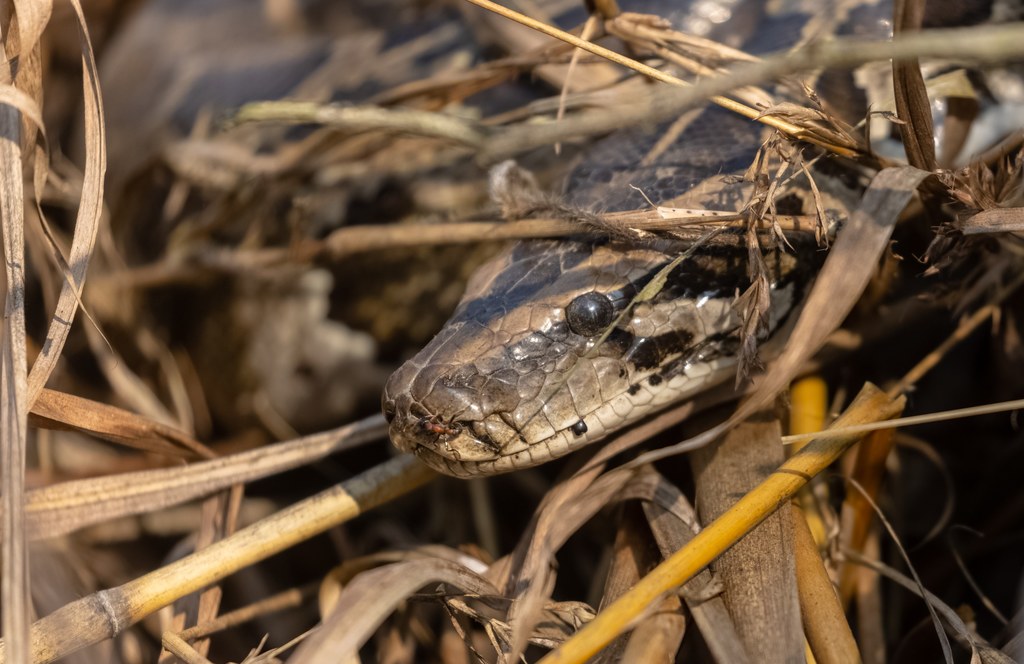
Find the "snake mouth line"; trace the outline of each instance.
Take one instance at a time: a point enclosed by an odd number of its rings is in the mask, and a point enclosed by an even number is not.
[[[442,464],[447,467],[453,464],[498,462],[503,459],[526,453],[533,447],[522,433],[515,428],[512,413],[493,413],[479,420],[445,420],[436,416],[423,416],[394,419],[391,424],[391,437],[401,449],[416,455],[435,468]],[[551,431],[549,436],[553,438],[565,433],[564,431]],[[582,432],[573,436],[582,436]]]
[[[465,423],[467,429],[472,432],[472,437],[476,442],[494,453],[495,456],[501,456],[503,448],[487,433],[483,422],[474,422],[470,423]]]

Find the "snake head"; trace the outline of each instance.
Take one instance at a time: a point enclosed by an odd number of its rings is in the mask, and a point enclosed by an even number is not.
[[[717,248],[683,263],[672,263],[679,246],[660,249],[597,242],[536,240],[515,245],[476,273],[455,313],[438,335],[391,376],[384,389],[383,403],[393,443],[441,472],[459,476],[490,474],[533,466],[566,454],[661,408],[732,376],[740,322],[732,304],[745,279],[745,247]],[[640,300],[636,295],[665,268],[663,289]]]
[[[465,467],[490,464],[511,454],[527,452],[531,449],[523,432],[536,430],[521,414],[535,400],[547,379],[541,364],[517,363],[509,357],[509,346],[516,343],[501,333],[495,334],[484,321],[465,318],[452,321],[418,354],[392,375],[384,389],[383,407],[390,424],[391,439],[399,449],[416,454],[436,470],[461,476]]]

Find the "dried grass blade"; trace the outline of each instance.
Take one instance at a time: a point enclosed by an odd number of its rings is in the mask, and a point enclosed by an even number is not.
[[[129,410],[141,416],[171,427],[188,429],[191,416],[186,408],[185,412],[174,413],[166,406],[150,384],[133,371],[131,367],[110,344],[98,326],[91,324],[82,327],[95,361],[110,387],[113,394],[122,401]],[[173,375],[174,367],[173,363],[166,363],[169,382]],[[152,336],[144,331],[139,331],[140,338]],[[83,314],[92,321],[89,312],[83,308]]]
[[[615,469],[590,480],[591,475],[600,471],[600,466],[590,466],[549,492],[550,501],[546,500],[541,511],[535,516],[535,527],[529,533],[531,537],[522,541],[516,552],[516,558],[522,562],[515,571],[515,577],[510,586],[514,601],[507,620],[513,628],[508,651],[504,654],[510,661],[518,658],[525,649],[535,627],[544,616],[544,608],[553,590],[554,576],[552,562],[556,553],[576,531],[606,505],[613,501],[636,471]]]
[[[957,159],[966,143],[975,120],[979,114],[980,106],[977,97],[951,96],[947,98],[947,114],[944,120],[939,154],[937,160],[938,167],[944,169],[950,169],[954,167]]]
[[[605,606],[621,596],[661,560],[643,516],[642,507],[635,503],[631,503],[618,510],[617,525],[610,555],[610,561],[604,579],[599,608]],[[683,635],[681,629],[674,634],[675,647],[671,652],[659,657],[642,656],[638,653],[646,646],[651,646],[659,639],[660,631],[657,626],[658,612],[672,613],[685,625],[681,612],[681,604],[678,597],[670,596],[671,605],[666,608],[664,601],[658,611],[640,618],[632,639],[627,639],[623,634],[608,646],[595,661],[595,664],[609,664],[625,661],[672,661]],[[625,658],[624,653],[631,642],[635,651],[630,659]]]
[[[43,31],[50,19],[52,12],[52,2],[48,0],[43,1],[35,0],[13,0],[17,21],[19,42],[19,60],[23,62],[29,59],[32,50],[39,44]]]
[[[1,57],[4,70],[14,75],[14,82],[0,87],[0,221],[2,226],[4,267],[2,287],[4,306],[4,321],[0,343],[0,507],[2,514],[0,557],[0,603],[2,618],[0,629],[5,640],[14,643],[9,661],[19,664],[29,661],[28,638],[31,610],[28,556],[25,531],[24,487],[26,458],[28,398],[25,320],[25,262],[24,214],[26,199],[24,190],[22,149],[35,145],[37,136],[45,133],[39,102],[42,89],[39,40],[52,10],[50,2],[15,2],[16,15],[6,11],[7,22],[2,47],[9,47],[13,32],[18,34],[17,62],[8,61],[5,50]],[[34,155],[34,170],[37,195],[46,171],[45,151],[36,145]]]
[[[24,492],[27,435],[27,365],[25,328],[24,197],[21,143],[21,113],[12,105],[0,104],[0,221],[2,225],[4,269],[2,287],[4,313],[0,344],[0,481],[2,488],[0,507],[3,511],[0,580],[0,603],[2,607],[2,634],[5,641],[12,643],[10,662],[20,664],[30,662],[27,641],[31,611],[29,589],[28,554],[25,535]],[[3,67],[9,65],[4,57]]]
[[[325,619],[322,629],[300,646],[291,660],[296,664],[331,664],[355,655],[386,618],[414,592],[432,583],[444,583],[455,587],[470,595],[497,595],[498,591],[489,581],[461,565],[449,560],[437,558],[409,561],[371,570],[358,575],[343,591],[332,613]]]
[[[309,102],[280,101],[276,102],[254,102],[241,107],[233,119],[234,123],[261,122],[278,122],[290,124],[315,123],[351,131],[383,130],[444,139],[471,147],[478,147],[484,139],[482,128],[475,126],[472,122],[440,113],[408,109],[392,109],[373,106],[348,106],[337,104],[325,105]]]
[[[926,590],[913,562],[893,526],[885,516],[881,509],[873,499],[855,479],[849,478],[848,482],[878,516],[887,533],[892,540],[913,578],[918,590],[918,594],[924,601],[934,627],[944,655],[944,661],[948,664],[953,664],[952,650],[949,643],[948,638],[940,622],[936,609],[931,600],[932,595]],[[972,662],[976,660],[977,653],[975,649],[973,638],[967,637],[967,643],[972,651]]]
[[[893,62],[893,73],[894,93],[897,116],[904,123],[898,125],[909,163],[918,168],[930,171],[936,169],[936,158],[933,139],[934,131],[927,90],[917,57]],[[925,1],[921,0],[897,0],[894,4],[894,33],[899,34],[919,31],[923,21]]]
[[[895,418],[885,422],[874,422],[841,429],[831,427],[824,431],[789,435],[782,438],[783,442],[788,444],[821,436],[830,436],[850,434],[865,434],[879,430],[945,421],[988,414],[1007,412],[1024,408],[1024,399],[999,402],[964,408],[919,415]],[[902,393],[909,385],[900,383],[901,389],[890,389],[888,394],[895,396]]]
[[[0,103],[16,108],[23,116],[29,120],[40,132],[44,131],[43,119],[41,110],[36,102],[29,95],[15,87],[7,85],[5,86],[0,86]]]
[[[850,312],[869,281],[879,257],[886,247],[896,221],[917,188],[930,174],[909,166],[887,168],[878,173],[848,223],[835,242],[789,338],[791,342],[769,368],[768,372],[755,382],[755,390],[726,422],[692,438],[672,446],[643,454],[631,463],[638,464],[646,463],[701,447],[767,404],[788,385],[806,361],[813,356]]]
[[[874,517],[871,504],[879,495],[885,474],[885,466],[895,441],[895,429],[883,429],[869,434],[856,451],[856,458],[852,476],[853,481],[862,489],[847,493],[842,506],[842,542],[849,549],[863,552]],[[841,568],[839,588],[840,597],[845,606],[855,595],[857,577],[854,570],[848,565]]]
[[[621,658],[613,661],[630,662],[670,662],[675,661],[685,634],[687,620],[681,610],[681,603],[679,599],[670,595],[663,599],[660,605],[655,608],[655,613],[641,622],[631,636]]]
[[[387,428],[382,416],[374,416],[339,429],[187,466],[142,471],[62,483],[29,492],[26,499],[28,537],[32,539],[53,537],[114,518],[153,511],[200,497],[236,484],[248,482],[306,464],[333,453],[354,447],[383,436]]]
[[[297,608],[310,598],[316,596],[316,584],[309,584],[299,588],[292,588],[221,615],[216,619],[200,626],[187,629],[177,634],[184,642],[211,635],[245,623],[255,618],[291,608]],[[164,638],[168,637],[166,632]]]
[[[97,69],[91,42],[80,0],[70,0],[77,21],[82,60],[85,139],[85,162],[81,197],[70,251],[66,261],[71,272],[66,276],[42,348],[28,376],[28,404],[33,403],[38,397],[54,368],[63,348],[76,313],[103,211],[104,177],[106,170],[105,124]]]
[[[815,475],[821,472],[858,440],[858,436],[849,436],[838,442],[832,438],[817,439],[787,461],[762,483],[741,498],[733,507],[699,533],[689,544],[660,565],[636,585],[632,590],[603,611],[561,647],[541,660],[541,664],[580,664],[598,652],[621,632],[629,628],[631,622],[653,602],[687,581],[768,516],[783,505]],[[894,400],[872,385],[867,384],[842,417],[836,421],[836,426],[888,419],[900,411],[905,400],[901,397]]]
[[[1008,232],[1024,232],[1024,208],[1015,207],[1013,208],[996,208],[981,211],[965,220],[960,229],[965,235]]]
[[[238,519],[244,492],[244,484],[234,484],[228,489],[207,497],[202,504],[200,525],[196,534],[195,550],[200,551],[234,533],[238,526]],[[205,624],[216,619],[219,611],[223,590],[219,584],[214,584],[176,601],[173,608],[174,614],[172,620],[173,624],[180,627],[190,627]],[[210,639],[199,639],[191,645],[197,655],[205,656],[209,653]]]
[[[126,446],[172,457],[186,457],[213,458],[214,453],[204,445],[178,429],[119,408],[62,392],[43,389],[29,413],[29,422],[34,426],[50,429],[75,430]]]
[[[12,62],[15,86],[33,101],[33,107],[41,107],[43,103],[43,72],[41,36],[50,18],[52,11],[52,4],[51,0],[37,1],[14,0],[17,24],[18,50],[16,62]],[[43,132],[42,123],[30,118],[31,122],[23,122],[22,149],[27,152],[34,146],[35,153],[33,162],[35,191],[40,192],[48,171],[48,163],[45,149],[37,142],[38,134]]]

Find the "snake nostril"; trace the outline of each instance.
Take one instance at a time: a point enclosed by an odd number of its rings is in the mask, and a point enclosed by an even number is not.
[[[382,402],[382,407],[383,413],[387,422],[390,423],[393,421],[396,414],[396,405],[394,399],[388,399]]]

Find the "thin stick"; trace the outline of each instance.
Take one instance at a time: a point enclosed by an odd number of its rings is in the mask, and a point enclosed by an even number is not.
[[[402,455],[258,522],[202,550],[112,589],[100,591],[64,606],[31,626],[31,653],[33,662],[40,664],[53,661],[89,645],[111,638],[142,619],[179,598],[206,587],[237,571],[290,547],[426,483],[437,475],[412,455]],[[0,664],[8,663],[6,644],[0,642]]]
[[[881,422],[868,423],[854,427],[832,428],[825,431],[805,432],[781,437],[784,444],[797,443],[821,436],[844,435],[856,433],[863,433],[902,426],[908,426],[1015,410],[1024,408],[1024,400],[1017,400],[902,418]],[[1024,284],[1024,275],[1020,275],[997,295],[993,301],[964,320],[954,333],[910,370],[899,383],[889,390],[888,394],[892,397],[903,393],[935,366],[952,347],[968,336],[999,309],[999,305],[1011,294]]]
[[[1024,273],[1001,291],[990,303],[974,312],[970,317],[963,321],[951,335],[914,366],[898,383],[889,390],[890,394],[902,393],[918,381],[929,371],[936,366],[947,353],[957,344],[968,337],[983,323],[998,311],[1002,302],[1011,294],[1024,284]]]
[[[386,433],[386,423],[382,415],[375,415],[340,428],[181,467],[162,468],[103,476],[49,485],[29,492],[26,498],[27,534],[30,540],[58,536],[102,521],[163,508],[208,495],[236,484],[251,482],[384,437]]]
[[[689,87],[691,84],[668,73],[661,71],[586,40],[487,0],[468,0],[469,2],[557,39],[564,41],[580,49],[585,50],[661,82],[674,86]],[[709,96],[710,101],[720,106],[752,120],[756,120],[793,136],[801,135],[802,131],[800,127],[774,116],[763,116],[761,110],[750,107],[728,98],[717,95]],[[855,157],[856,153],[846,148],[828,144],[823,146],[845,156]]]
[[[301,606],[304,601],[316,594],[318,586],[313,583],[302,588],[292,588],[236,610],[226,613],[211,621],[181,631],[176,634],[183,639],[189,641],[202,638],[249,621],[257,617],[284,610]]]
[[[484,134],[467,121],[440,113],[401,108],[397,109],[368,106],[321,105],[313,102],[274,101],[250,103],[242,107],[232,120],[236,123],[262,122],[314,123],[343,128],[354,131],[385,130],[411,133],[416,135],[440,138],[473,147],[479,147],[485,138]]]
[[[1024,399],[1007,401],[928,414],[904,417],[889,420],[882,422],[873,422],[852,426],[837,427],[822,431],[784,436],[782,438],[784,445],[814,438],[825,438],[867,433],[879,430],[958,419],[995,413],[1024,409]]]
[[[146,288],[198,278],[207,270],[211,273],[225,273],[307,262],[316,259],[336,260],[359,253],[407,247],[466,244],[493,241],[562,237],[585,234],[608,236],[608,229],[625,232],[666,231],[684,232],[700,227],[715,225],[745,227],[749,215],[743,212],[721,215],[673,213],[670,208],[664,211],[649,210],[614,213],[599,216],[600,226],[587,226],[565,219],[541,218],[504,222],[465,221],[446,223],[411,223],[392,226],[358,225],[338,229],[322,240],[304,242],[295,246],[244,250],[204,251],[184,261],[164,261],[120,271],[109,277],[99,277],[97,288]],[[777,215],[776,220],[782,229],[797,232],[814,232],[814,215]]]

